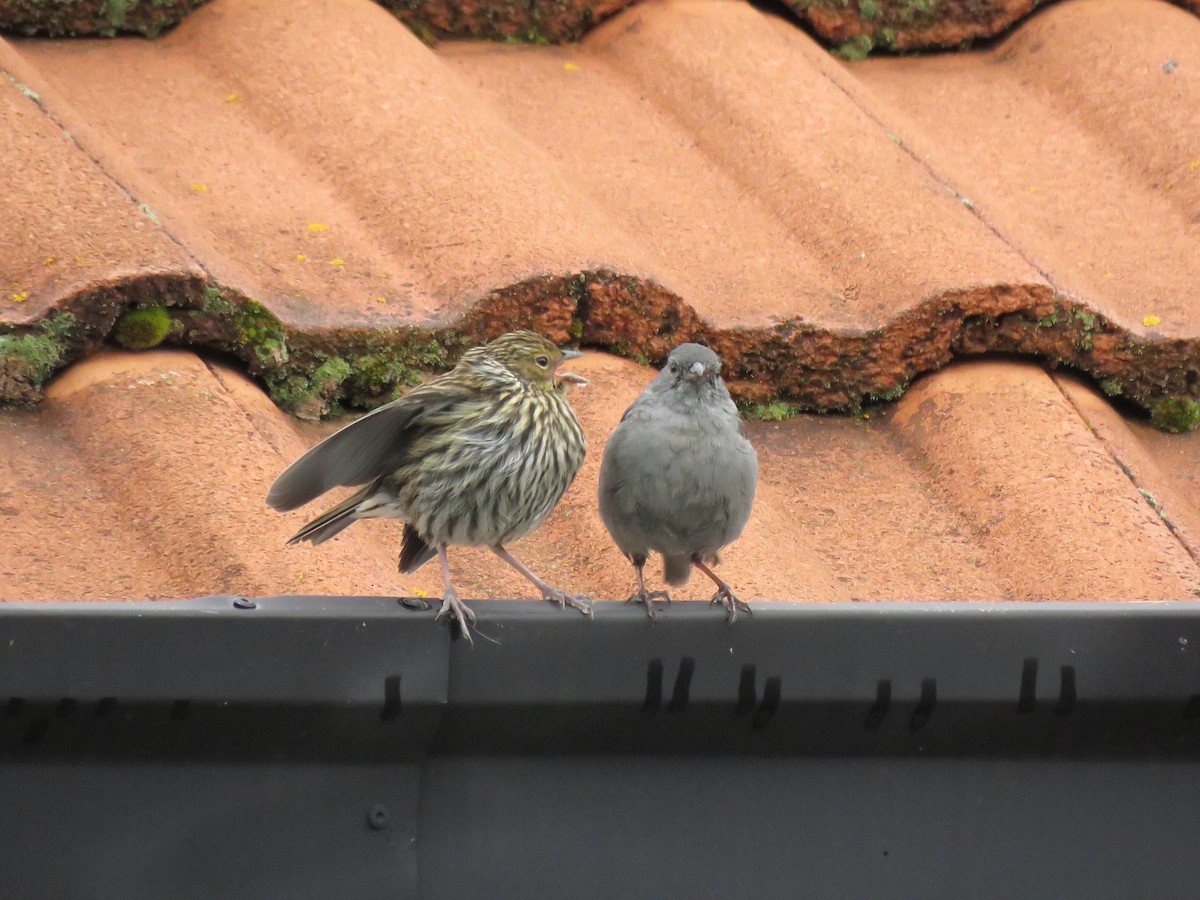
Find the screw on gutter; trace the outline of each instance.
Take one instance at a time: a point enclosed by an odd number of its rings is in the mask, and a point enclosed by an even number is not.
[[[382,830],[387,826],[389,819],[389,812],[387,808],[381,804],[374,804],[369,810],[367,816],[368,824],[372,830]]]
[[[257,604],[252,599],[240,596],[233,599],[233,607],[240,609],[257,609]]]

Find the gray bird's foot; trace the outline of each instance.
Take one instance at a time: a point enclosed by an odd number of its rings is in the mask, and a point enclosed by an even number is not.
[[[545,587],[543,591],[543,598],[558,605],[560,609],[564,609],[568,605],[578,610],[586,616],[591,616],[593,613],[591,601],[583,596],[573,595],[551,587]]]
[[[660,599],[669,605],[671,601],[669,592],[665,590],[655,591],[649,591],[643,590],[633,593],[625,602],[627,603],[632,602],[645,604],[647,615],[652,620],[656,619],[657,613],[653,605],[653,600]]]
[[[736,620],[738,612],[744,612],[748,615],[752,615],[752,611],[748,604],[736,597],[728,586],[722,586],[714,595],[711,600],[711,604],[722,603],[728,612],[727,622],[732,625]]]
[[[473,645],[470,629],[476,621],[476,614],[462,602],[455,590],[451,589],[445,592],[442,605],[434,620],[439,620],[449,615],[458,626],[462,635],[469,643]]]

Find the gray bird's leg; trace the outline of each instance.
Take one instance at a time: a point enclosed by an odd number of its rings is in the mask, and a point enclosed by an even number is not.
[[[712,598],[711,603],[722,602],[728,611],[728,623],[732,624],[736,619],[739,611],[752,615],[752,611],[748,604],[736,597],[727,583],[720,579],[699,557],[693,557],[692,561],[694,565],[710,578],[718,587],[718,591]]]
[[[633,554],[629,557],[635,568],[637,587],[637,591],[625,601],[645,604],[648,617],[652,620],[656,619],[657,614],[653,606],[653,600],[662,598],[668,605],[671,599],[668,591],[664,590],[650,592],[646,590],[644,583],[644,567],[647,561],[647,556],[640,554]]]
[[[438,546],[438,555],[444,581],[444,593],[442,606],[436,616],[435,621],[447,615],[451,616],[458,625],[464,638],[473,645],[470,628],[476,621],[476,614],[462,602],[452,582],[450,572],[446,544]]]
[[[570,594],[557,589],[545,582],[523,563],[500,544],[491,546],[492,551],[500,558],[519,572],[542,592],[544,599],[558,604],[561,609],[568,605],[579,610],[585,615],[592,615],[591,603],[586,597]]]

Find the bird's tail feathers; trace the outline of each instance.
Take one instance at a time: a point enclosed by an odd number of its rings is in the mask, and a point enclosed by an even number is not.
[[[310,540],[314,547],[333,537],[357,520],[357,507],[366,497],[373,485],[355,493],[348,498],[309,522],[287,541],[288,545]]]
[[[436,548],[430,546],[411,524],[406,523],[404,528],[402,546],[399,562],[399,571],[403,574],[410,574],[414,572],[437,554]]]
[[[681,586],[687,583],[690,577],[691,567],[691,561],[687,555],[676,556],[663,555],[663,572],[664,580],[671,586]]]

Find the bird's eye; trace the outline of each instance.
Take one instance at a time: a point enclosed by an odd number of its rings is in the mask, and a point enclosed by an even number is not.
[[[672,360],[668,365],[670,372],[675,373],[678,371],[678,364]]]
[[[535,358],[534,363],[542,368],[547,368],[549,364],[549,360],[547,356],[542,355]]]

